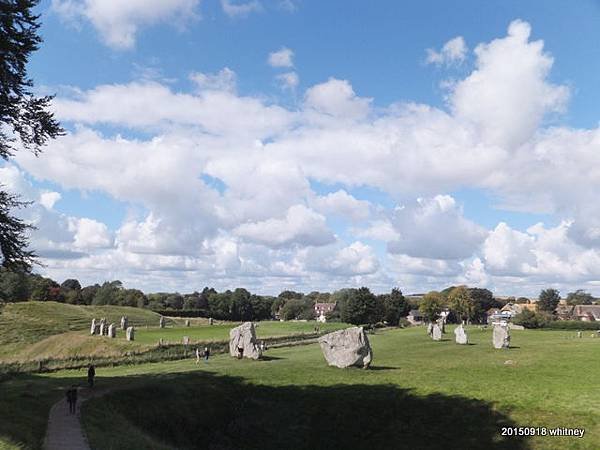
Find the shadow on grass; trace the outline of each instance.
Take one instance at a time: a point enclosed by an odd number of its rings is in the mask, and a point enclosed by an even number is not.
[[[263,354],[260,359],[262,361],[270,361],[283,360],[286,358],[270,356],[266,355]]]
[[[374,371],[382,371],[395,370],[399,370],[400,368],[401,367],[382,366],[369,366],[369,369],[367,370]]]
[[[514,422],[485,402],[462,397],[437,394],[420,396],[394,385],[276,386],[247,384],[242,379],[202,372],[141,377],[135,379],[101,379],[102,384],[117,386],[124,381],[129,388],[87,402],[84,407],[84,424],[93,449],[153,449],[172,448],[224,450],[229,449],[444,449],[456,448],[477,449],[529,449],[526,438],[500,436],[501,428],[516,426]]]

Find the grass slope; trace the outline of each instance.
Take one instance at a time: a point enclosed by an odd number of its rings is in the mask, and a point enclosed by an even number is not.
[[[0,309],[0,360],[14,359],[19,353],[29,348],[32,344],[42,341],[47,338],[72,331],[87,331],[93,318],[97,319],[104,317],[110,322],[119,323],[121,316],[127,315],[131,324],[137,326],[158,325],[159,315],[153,312],[137,308],[113,306],[90,306],[72,305],[53,302],[24,302],[22,303],[9,303]],[[65,337],[64,344],[68,344],[72,338],[70,334]],[[56,353],[61,353],[58,348]]]
[[[344,448],[595,449],[600,448],[600,357],[600,338],[574,339],[575,332],[525,330],[512,332],[512,349],[496,350],[491,347],[491,331],[470,330],[471,346],[457,346],[450,340],[451,330],[444,342],[432,342],[422,327],[403,330],[392,330],[370,337],[374,352],[373,370],[342,370],[326,366],[318,345],[270,350],[265,361],[240,361],[221,355],[197,366],[190,360],[108,368],[98,370],[98,388],[109,387],[120,391],[89,402],[84,408],[84,422],[93,449],[155,448]],[[76,381],[83,382],[85,374],[76,370],[22,377],[0,384],[0,441],[10,448],[13,443],[34,449],[44,435],[40,425],[53,399],[62,394],[62,388]],[[499,435],[502,426],[577,427],[586,429],[584,438],[504,438]]]

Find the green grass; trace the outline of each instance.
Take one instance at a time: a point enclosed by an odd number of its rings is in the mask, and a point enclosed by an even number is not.
[[[121,389],[105,397],[92,400],[84,407],[84,421],[93,449],[150,448],[248,448],[419,448],[600,449],[600,338],[575,339],[575,332],[527,330],[512,332],[512,349],[496,350],[491,347],[491,330],[470,329],[471,346],[454,345],[450,328],[446,342],[432,342],[422,328],[384,331],[370,337],[374,352],[373,370],[348,369],[342,370],[326,366],[317,344],[271,350],[265,361],[235,360],[223,354],[197,366],[190,360],[108,368],[98,370],[98,387]],[[19,444],[27,448],[37,448],[44,432],[41,425],[53,400],[63,394],[61,388],[77,380],[84,381],[84,372],[65,371],[57,373],[22,377],[0,384],[0,439],[9,449]],[[500,438],[500,427],[511,426],[579,427],[586,429],[584,438]],[[22,402],[23,391],[31,398]]]
[[[188,336],[192,342],[197,341],[221,341],[229,339],[229,330],[240,323],[228,323],[209,326],[209,325],[182,327],[150,328],[141,328],[137,330],[135,338],[137,342],[145,344],[155,344],[162,338],[164,342],[175,343],[181,343],[184,336]],[[316,323],[315,321],[303,322],[287,322],[265,321],[259,322],[256,329],[257,337],[262,338],[287,336],[292,335],[313,334]],[[332,331],[347,327],[347,324],[339,323],[327,323],[325,324],[319,324],[320,332]]]
[[[99,319],[104,316],[109,323],[119,323],[121,316],[127,315],[131,324],[137,326],[158,325],[159,315],[150,311],[137,308],[112,306],[85,306],[64,304],[55,302],[24,302],[22,303],[9,303],[0,309],[0,360],[17,356],[20,352],[34,344],[52,336],[73,331],[88,331],[93,318]]]

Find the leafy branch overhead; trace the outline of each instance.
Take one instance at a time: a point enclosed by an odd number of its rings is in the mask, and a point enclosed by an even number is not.
[[[33,91],[33,82],[27,75],[27,63],[33,51],[38,50],[42,40],[38,33],[40,25],[38,15],[33,14],[32,10],[37,4],[39,0],[4,0],[0,4],[0,157],[6,161],[19,148],[27,149],[38,155],[41,151],[41,147],[49,141],[65,133],[49,109],[52,96],[36,96]],[[17,268],[28,270],[35,259],[35,254],[28,249],[28,239],[26,232],[34,227],[12,215],[14,209],[25,207],[28,203],[19,201],[18,197],[0,190],[0,236],[1,264],[6,267]]]

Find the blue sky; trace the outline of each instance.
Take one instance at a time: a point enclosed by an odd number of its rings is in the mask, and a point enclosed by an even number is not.
[[[594,204],[599,150],[598,120],[600,56],[599,3],[544,1],[379,2],[337,1],[134,0],[125,3],[109,0],[54,0],[40,2],[44,43],[31,60],[28,70],[40,92],[56,93],[55,112],[69,133],[51,144],[39,159],[23,153],[0,168],[4,184],[38,203],[24,215],[39,226],[31,243],[46,260],[43,272],[60,280],[75,276],[87,284],[115,278],[145,290],[193,290],[209,285],[224,289],[244,285],[268,294],[290,287],[305,291],[367,285],[380,292],[399,285],[405,292],[419,292],[460,283],[489,287],[499,294],[534,295],[544,286],[595,291],[600,283],[600,229]]]

